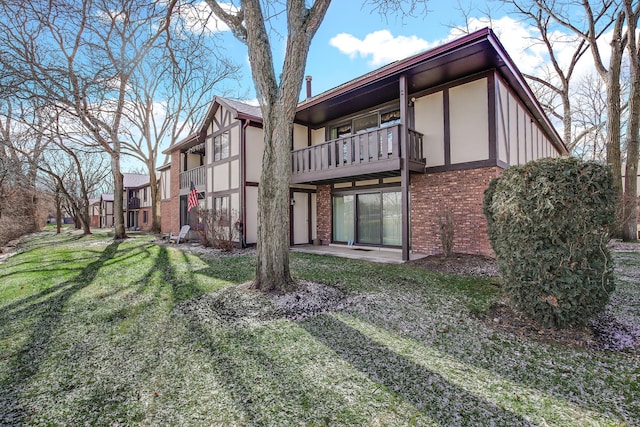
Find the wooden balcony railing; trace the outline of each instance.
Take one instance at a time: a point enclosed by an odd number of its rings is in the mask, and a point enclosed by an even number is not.
[[[400,160],[403,156],[400,143],[400,124],[388,127],[356,134],[297,150],[292,152],[292,182],[302,182],[307,177],[314,180],[328,179],[400,169]],[[423,135],[413,130],[408,130],[409,160],[424,165],[425,161],[423,154]]]
[[[189,188],[192,181],[195,186],[201,185],[205,185],[206,179],[206,170],[205,166],[202,166],[180,173],[180,189]]]
[[[131,210],[140,208],[140,199],[136,197],[132,198],[127,200],[127,209]]]

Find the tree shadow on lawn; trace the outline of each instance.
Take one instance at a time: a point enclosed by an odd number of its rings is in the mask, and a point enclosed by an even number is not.
[[[225,421],[245,425],[298,425],[302,423],[313,425],[330,425],[335,419],[338,424],[345,424],[344,418],[349,419],[354,417],[349,398],[353,395],[345,396],[315,380],[322,376],[321,367],[312,367],[319,372],[313,372],[311,376],[306,373],[314,362],[314,357],[306,358],[304,364],[290,359],[287,353],[291,351],[289,339],[295,340],[296,332],[288,330],[286,325],[284,331],[275,323],[269,326],[264,325],[256,328],[247,328],[240,323],[227,322],[220,331],[212,332],[210,322],[202,323],[198,320],[188,321],[187,327],[192,340],[206,352],[214,370],[213,375],[234,403],[239,413],[234,415],[241,418]],[[367,418],[360,415],[358,424],[365,423]],[[266,322],[281,322],[285,320],[276,318]]]
[[[445,377],[418,364],[374,341],[357,330],[332,316],[325,314],[305,321],[300,325],[313,336],[326,345],[347,362],[390,391],[411,404],[442,425],[466,425],[478,423],[488,423],[492,419],[497,425],[524,426],[535,425],[524,418],[449,382]]]
[[[19,319],[38,318],[31,327],[32,332],[22,349],[10,359],[8,369],[9,375],[0,384],[0,419],[2,423],[13,424],[21,424],[28,421],[29,413],[27,402],[22,401],[23,393],[28,386],[29,381],[38,371],[40,366],[47,354],[52,340],[59,326],[67,302],[76,293],[92,283],[101,267],[109,260],[113,258],[118,250],[119,242],[114,242],[107,246],[97,260],[89,264],[74,278],[55,286],[55,290],[62,290],[49,298],[24,307],[18,312],[14,312],[0,319],[0,328],[10,327],[10,323],[21,321]],[[53,292],[46,290],[35,296],[29,297],[29,302]]]
[[[393,323],[385,317],[386,311],[367,310],[366,316],[357,310],[349,310],[349,315],[404,337],[428,344],[462,363],[495,373],[497,377],[504,378],[514,383],[524,385],[550,397],[559,399],[591,413],[613,414],[619,422],[634,420],[640,412],[640,401],[638,397],[637,373],[640,368],[640,360],[632,354],[617,353],[575,348],[558,343],[543,342],[534,338],[517,336],[486,324],[464,308],[459,317],[453,316],[438,316],[438,323],[431,327],[432,334],[428,334],[429,328],[419,323],[428,309],[416,304],[399,308],[395,313],[402,313],[402,317]],[[415,286],[415,292],[420,292],[418,283],[407,283]]]

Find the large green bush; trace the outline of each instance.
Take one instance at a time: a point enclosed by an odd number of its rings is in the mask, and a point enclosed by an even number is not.
[[[513,308],[524,313],[545,326],[565,327],[583,323],[605,307],[614,288],[613,263],[607,248],[610,227],[614,219],[615,198],[610,168],[594,162],[586,162],[573,158],[541,159],[540,160],[506,169],[500,178],[493,179],[485,193],[483,210],[488,222],[489,238],[495,253],[506,293]]]

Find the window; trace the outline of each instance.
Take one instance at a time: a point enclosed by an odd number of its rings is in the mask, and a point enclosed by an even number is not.
[[[331,128],[330,133],[330,139],[336,139],[348,136],[352,135],[351,134],[351,122],[350,121],[349,123],[338,125]]]
[[[144,210],[146,211],[143,211],[143,223],[146,224],[148,223],[148,211]]]
[[[228,158],[230,154],[229,137],[229,132],[225,132],[213,138],[214,157],[213,161],[217,161]]]
[[[391,126],[398,124],[400,124],[400,110],[394,110],[384,113],[383,112],[380,116],[380,127],[384,127]]]
[[[390,110],[385,110],[354,118],[348,122],[333,126],[330,129],[329,139],[334,140],[361,133],[370,132],[375,130],[394,126],[400,124],[400,110],[395,107]],[[373,135],[369,134],[368,140],[359,139],[359,146],[354,148],[360,152],[360,160],[364,159],[365,150],[368,149],[369,154],[369,158],[374,158],[377,152],[378,157],[386,154],[390,155],[393,151],[393,130],[389,129],[386,134]],[[343,162],[346,162],[348,149],[345,145],[342,151]],[[336,153],[338,159],[340,153]]]
[[[220,197],[213,197],[213,209],[216,214],[220,216],[221,221],[223,224],[230,219],[229,202],[229,196],[224,196]]]
[[[353,122],[353,127],[354,133],[367,132],[378,128],[378,115],[377,113],[354,119]]]
[[[143,202],[147,202],[148,198],[147,200],[148,192],[147,194],[147,189],[146,186],[143,190]]]

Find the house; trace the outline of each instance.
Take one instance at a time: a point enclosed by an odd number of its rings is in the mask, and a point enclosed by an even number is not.
[[[100,221],[101,217],[100,213],[101,199],[97,198],[98,199],[89,199],[89,206],[90,228],[100,228]]]
[[[114,198],[113,194],[102,194],[100,198],[100,228],[106,228],[114,226],[114,208],[113,201],[114,203]]]
[[[307,244],[317,239],[324,244],[400,250],[405,261],[411,252],[432,254],[441,252],[439,218],[449,211],[454,221],[454,251],[491,256],[492,252],[487,236],[487,224],[482,212],[483,193],[491,179],[500,175],[505,168],[543,157],[567,155],[568,151],[516,66],[491,29],[483,29],[436,48],[390,64],[318,95],[311,97],[311,79],[307,77],[307,98],[298,104],[293,133],[290,186],[291,204],[289,219],[291,245]],[[255,243],[257,236],[257,202],[263,147],[261,108],[216,96],[197,131],[166,150],[172,161],[161,168],[162,206],[162,228],[166,232],[197,220],[187,209],[187,197],[192,182],[200,194],[200,206],[224,211],[242,221],[247,244]]]
[[[149,230],[152,225],[152,207],[150,177],[146,174],[123,173],[123,208],[125,228],[132,230]],[[102,194],[100,198],[90,200],[90,205],[91,227],[95,227],[106,228],[114,226],[114,194]]]
[[[123,179],[124,199],[123,204],[125,228],[132,230],[149,230],[152,225],[151,208],[152,210],[150,178],[148,174],[143,174],[123,173]]]

